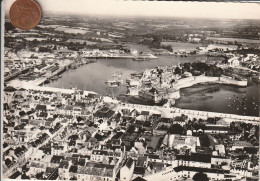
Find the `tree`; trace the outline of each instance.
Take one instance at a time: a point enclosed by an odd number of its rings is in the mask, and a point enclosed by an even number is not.
[[[135,130],[135,126],[132,125],[128,127],[127,133],[129,134],[133,134]]]
[[[5,161],[5,165],[8,167],[10,167],[12,162],[8,157]]]
[[[28,176],[27,176],[24,172],[21,177],[21,179],[28,179],[29,181],[30,177]]]
[[[20,111],[19,114],[20,116],[24,116],[26,113],[24,111]]]
[[[35,45],[39,44],[38,40],[36,39],[35,38],[32,42],[33,45]]]
[[[173,126],[172,124],[168,130],[168,133],[171,134],[182,134],[184,129],[183,128],[180,124],[173,124]]]
[[[42,180],[43,178],[43,173],[45,172],[41,172],[36,174],[36,177],[38,180]]]
[[[119,113],[117,113],[117,117],[120,118],[121,116],[121,114]]]
[[[54,114],[53,117],[55,119],[59,116],[56,114]]]
[[[161,41],[162,41],[161,37],[155,35],[153,38],[153,40],[151,46],[155,48],[160,48]]]
[[[163,124],[164,125],[159,126],[158,129],[161,130],[169,130],[169,128],[167,126]]]
[[[110,126],[111,124],[111,122],[109,121],[107,121],[107,125]]]
[[[190,71],[191,65],[190,63],[184,63],[183,65],[185,70],[188,71]]]
[[[202,172],[200,172],[196,173],[193,177],[193,180],[196,181],[209,181],[208,177],[207,176],[207,175]]]
[[[182,70],[178,67],[176,67],[174,71],[174,74],[181,74],[182,72]]]
[[[162,48],[167,50],[171,52],[173,51],[172,46],[170,45],[162,45]]]
[[[77,121],[79,122],[83,120],[83,118],[79,116],[78,118],[77,116]]]
[[[151,122],[149,121],[145,121],[143,125],[145,127],[150,127],[151,126]]]

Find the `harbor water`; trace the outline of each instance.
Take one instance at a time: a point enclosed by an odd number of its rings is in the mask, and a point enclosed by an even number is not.
[[[152,59],[147,61],[135,61],[131,59],[101,59],[94,63],[90,64],[84,65],[74,70],[68,70],[67,72],[63,73],[61,78],[47,85],[51,87],[66,88],[77,88],[96,92],[103,95],[109,95],[115,97],[121,94],[126,94],[126,89],[124,84],[117,88],[110,88],[106,86],[105,81],[113,79],[113,74],[120,72],[124,83],[127,78],[130,78],[130,74],[138,72],[158,66],[162,67],[176,65],[180,63],[203,61],[221,61],[221,58],[217,57],[209,57],[201,55],[199,56],[190,56],[186,57],[174,56],[160,56],[156,59]],[[259,95],[260,85],[249,81],[249,86],[245,88],[225,85],[208,85],[210,84],[202,85],[195,85],[189,88],[181,89],[181,98],[176,101],[176,107],[198,110],[217,112],[236,114],[252,116],[259,116]],[[135,99],[135,103],[143,104]],[[237,98],[237,102],[232,102]],[[127,99],[129,103],[132,100]],[[238,102],[239,98],[242,102]],[[240,107],[237,105],[240,104]]]

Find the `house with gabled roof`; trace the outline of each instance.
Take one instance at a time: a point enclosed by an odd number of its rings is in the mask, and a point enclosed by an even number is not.
[[[132,178],[135,166],[135,161],[131,158],[130,158],[126,159],[126,160],[123,167],[120,170],[120,180],[123,181],[130,181]]]

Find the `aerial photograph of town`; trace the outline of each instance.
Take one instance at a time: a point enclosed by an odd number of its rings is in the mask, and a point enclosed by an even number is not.
[[[2,151],[1,155],[2,179],[29,180],[122,181],[259,181],[259,162],[260,48],[260,3],[233,3],[179,2],[126,1],[82,0],[36,0],[42,7],[43,14],[39,25],[29,30],[22,30],[14,27],[10,21],[8,14],[9,7],[15,0],[6,0],[5,11],[4,40],[3,95],[2,100],[3,112],[1,122]]]

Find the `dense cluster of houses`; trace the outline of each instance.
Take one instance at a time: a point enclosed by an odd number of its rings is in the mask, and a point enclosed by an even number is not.
[[[166,115],[158,111],[122,107],[118,105],[112,106],[104,102],[100,95],[85,92],[77,89],[72,93],[67,93],[19,89],[10,86],[5,88],[4,103],[3,138],[3,171],[9,178],[18,179],[31,179],[92,180],[112,181],[118,179],[127,181],[140,179],[149,180],[156,178],[163,180],[169,178],[192,178],[196,173],[201,172],[207,174],[208,178],[220,180],[227,178],[237,179],[243,177],[251,177],[258,174],[258,165],[257,161],[259,150],[258,125],[231,123],[223,119],[214,117],[205,119],[197,119],[179,113]]]
[[[154,101],[156,104],[164,99],[177,99],[181,96],[180,95],[179,91],[174,88],[175,79],[176,80],[182,78],[181,76],[174,74],[173,74],[175,67],[160,67],[153,69],[144,71],[143,73],[137,74],[131,74],[131,78],[128,82],[128,91],[129,95],[139,95],[139,96],[148,100]],[[191,75],[186,75],[189,76],[193,76]],[[185,76],[186,74],[182,75]]]
[[[5,63],[4,71],[5,81],[8,81],[18,77],[22,81],[33,81],[42,78],[50,78],[54,76],[60,72],[64,71],[66,67],[72,63],[72,61],[68,59],[78,55],[74,53],[69,55],[65,53],[60,53],[54,54],[46,52],[41,52],[22,50],[17,53],[10,51],[6,50],[4,54]]]

